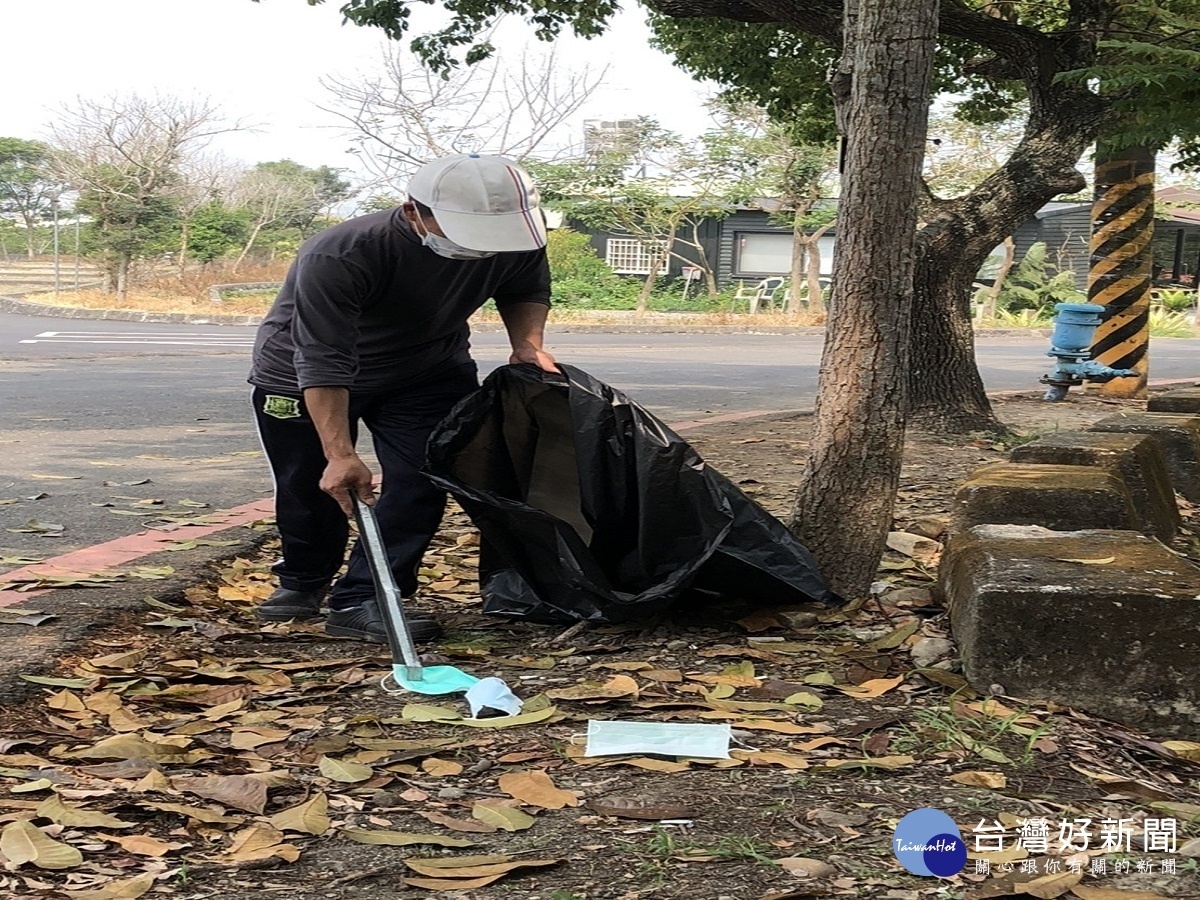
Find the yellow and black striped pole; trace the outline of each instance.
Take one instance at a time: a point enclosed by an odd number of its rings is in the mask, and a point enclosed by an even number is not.
[[[1092,359],[1111,368],[1137,370],[1138,377],[1117,378],[1098,387],[1102,394],[1124,397],[1145,397],[1149,363],[1149,317],[1154,231],[1154,152],[1144,147],[1132,147],[1105,154],[1101,146],[1097,154],[1090,249],[1091,256],[1088,289],[1089,302],[1106,307],[1092,345]]]

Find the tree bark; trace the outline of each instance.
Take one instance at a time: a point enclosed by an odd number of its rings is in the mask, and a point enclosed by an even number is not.
[[[790,286],[787,299],[787,314],[798,314],[801,308],[800,289],[807,262],[807,243],[800,215],[797,211],[794,215],[792,235],[792,254],[790,268]],[[811,307],[811,294],[808,301]]]
[[[179,255],[177,263],[177,273],[178,279],[181,283],[185,277],[190,241],[190,220],[185,218],[181,224],[181,229]]]
[[[128,289],[129,273],[131,262],[131,254],[126,251],[121,251],[117,257],[115,287],[116,299],[120,302],[124,302],[127,298]]]
[[[1003,289],[1004,284],[1015,262],[1015,240],[1010,236],[1004,242],[1005,256],[994,281],[986,296],[979,315],[980,321],[987,321],[995,318],[999,296]]]
[[[821,366],[812,443],[798,495],[792,527],[812,551],[834,591],[849,599],[866,596],[880,561],[891,526],[904,442],[908,381],[904,376],[908,363],[918,208],[939,0],[847,0],[845,13],[843,58],[834,79],[847,141],[835,268],[839,272]]]
[[[820,283],[820,271],[822,259],[819,241],[832,227],[834,223],[830,223],[819,228],[810,235],[806,235],[807,253],[807,278],[808,304],[810,313],[816,313],[824,316],[827,312],[822,287]]]

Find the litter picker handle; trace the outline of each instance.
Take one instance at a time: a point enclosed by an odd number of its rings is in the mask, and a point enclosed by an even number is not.
[[[405,677],[412,681],[423,680],[423,668],[413,642],[401,600],[401,596],[391,569],[382,535],[373,508],[355,496],[354,505],[360,536],[372,574],[394,664],[402,661],[407,671]]]

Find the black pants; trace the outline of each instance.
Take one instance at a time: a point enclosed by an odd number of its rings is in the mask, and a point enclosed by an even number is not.
[[[416,592],[419,562],[442,521],[446,496],[420,473],[429,435],[458,400],[479,387],[475,364],[454,369],[433,380],[386,393],[351,394],[349,412],[352,439],[356,440],[360,421],[369,429],[382,472],[382,489],[375,509],[395,579],[404,597]],[[258,429],[274,477],[276,520],[282,540],[282,558],[273,568],[281,587],[296,590],[318,590],[327,587],[343,562],[349,531],[348,520],[334,499],[320,489],[319,481],[326,464],[318,435],[300,396],[254,389],[253,402]],[[361,546],[354,546],[346,572],[333,587],[329,600],[331,608],[346,610],[375,595],[369,565]]]

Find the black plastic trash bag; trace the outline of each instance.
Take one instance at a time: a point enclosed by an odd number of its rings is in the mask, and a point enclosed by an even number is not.
[[[691,589],[776,607],[805,601],[837,605],[808,552],[784,526],[707,465],[685,441],[623,394],[572,366],[561,365],[565,378],[525,364],[498,368],[445,418],[430,438],[426,474],[458,500],[482,534],[480,577],[485,613],[550,622],[621,622],[658,614]]]

